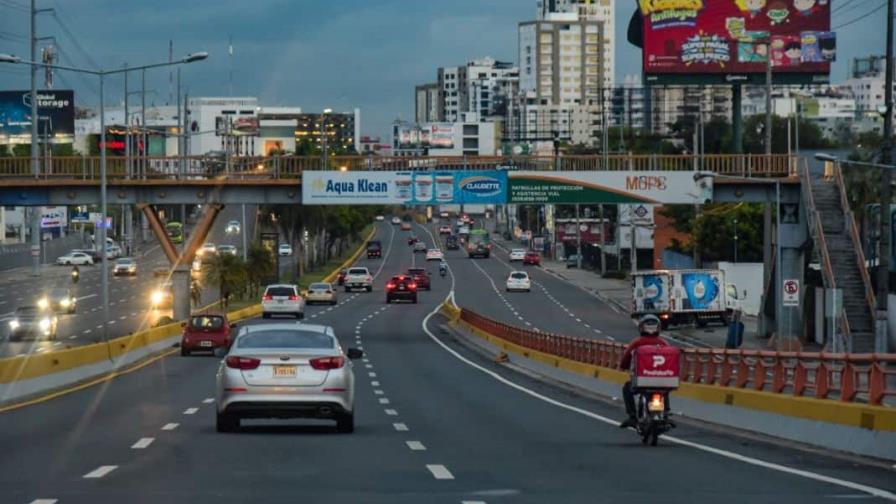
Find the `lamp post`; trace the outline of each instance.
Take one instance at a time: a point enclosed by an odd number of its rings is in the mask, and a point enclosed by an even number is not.
[[[738,221],[736,218],[733,220],[734,232],[734,262],[737,263],[738,261],[738,231],[737,227]]]
[[[104,340],[108,341],[109,297],[108,260],[106,250],[107,181],[106,136],[104,98],[104,84],[106,76],[139,70],[184,64],[205,60],[208,56],[208,52],[198,52],[187,55],[182,60],[109,70],[95,70],[24,60],[17,56],[6,54],[0,54],[0,63],[23,64],[92,75],[99,77],[100,123],[101,134],[100,145],[100,186],[101,216],[98,240],[101,246],[102,276],[102,296],[103,314],[102,333]]]

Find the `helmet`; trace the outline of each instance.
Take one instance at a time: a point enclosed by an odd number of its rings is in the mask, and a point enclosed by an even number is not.
[[[646,336],[656,336],[660,334],[661,323],[660,319],[654,315],[650,314],[641,317],[638,321],[638,329],[640,334]]]

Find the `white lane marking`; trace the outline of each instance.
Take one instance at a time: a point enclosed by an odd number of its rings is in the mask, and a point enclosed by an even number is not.
[[[124,316],[120,316],[119,319],[120,320],[124,320],[128,317]]]
[[[387,398],[380,398],[379,401],[380,404],[390,404],[390,400]]]
[[[413,451],[425,451],[426,447],[419,441],[406,441],[407,446]]]
[[[183,413],[185,415],[191,415],[195,414],[198,410],[198,408],[197,408],[193,407],[195,408],[190,408],[186,409]]]
[[[384,410],[385,414],[386,414],[390,416],[397,416],[398,414],[396,410],[392,409],[386,409]]]
[[[371,386],[377,387],[380,386],[380,382],[378,381],[372,381],[371,384]]]
[[[213,398],[207,398],[202,401],[205,404],[210,404],[214,402],[216,400]]]
[[[697,443],[664,434],[661,438],[671,443],[689,447],[743,463],[847,488],[896,502],[896,494],[885,490],[809,471],[794,468]],[[422,323],[423,330],[434,342],[447,352],[462,362],[508,386],[534,398],[555,406],[593,419],[615,427],[618,426],[618,420],[608,418],[586,410],[546,396],[527,388],[473,362],[449,347],[429,330],[428,325],[429,320],[442,308],[438,306],[425,317]],[[454,290],[453,285],[446,300],[453,300]]]
[[[84,475],[83,478],[90,479],[97,479],[102,478],[111,472],[115,470],[118,466],[114,465],[104,465],[106,466],[101,466],[94,470]]]
[[[374,394],[377,395],[383,395],[384,393],[384,391],[382,390],[374,390]]]
[[[403,432],[409,431],[409,429],[406,424],[402,423],[393,423],[393,427],[396,431]]]
[[[168,423],[162,427],[163,432],[164,431],[171,431],[176,429],[179,425],[178,423]]]
[[[73,335],[68,338],[70,339],[76,339],[77,337],[77,335]]]
[[[155,438],[149,437],[139,439],[139,440],[131,446],[131,449],[145,449],[153,442]]]
[[[59,501],[56,499],[35,499],[29,504],[55,504]]]
[[[84,334],[88,334],[92,331],[89,329],[87,329],[81,332]]]
[[[465,500],[460,502],[462,503],[460,504],[486,504],[486,502],[484,501],[471,501]]]
[[[94,293],[95,294],[91,294],[76,298],[77,301],[81,301],[87,299],[94,298],[92,297],[96,297],[99,295]]]
[[[426,467],[432,474],[436,479],[441,480],[453,480],[454,478],[453,474],[443,465],[439,464],[427,464]]]
[[[373,367],[373,365],[371,364],[365,364],[365,368],[370,369],[374,368]]]
[[[369,377],[373,378],[377,377],[377,374],[374,372],[369,372],[368,375]]]

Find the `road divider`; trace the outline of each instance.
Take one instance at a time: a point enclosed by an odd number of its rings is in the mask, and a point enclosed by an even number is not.
[[[845,355],[774,352],[685,349],[682,353],[682,384],[673,394],[672,406],[684,416],[803,443],[889,460],[896,460],[896,407],[888,406],[884,399],[893,397],[892,382],[896,355]],[[617,366],[625,346],[616,342],[576,338],[533,331],[498,322],[466,309],[460,309],[450,297],[441,307],[441,313],[462,336],[472,335],[469,341],[493,354],[504,354],[510,363],[529,369],[547,378],[612,397],[620,396],[620,387],[630,376]]]

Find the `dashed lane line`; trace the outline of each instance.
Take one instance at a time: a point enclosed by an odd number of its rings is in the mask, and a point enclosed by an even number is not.
[[[172,431],[176,429],[179,425],[178,423],[168,423],[162,427],[163,432],[164,431]]]
[[[146,437],[140,439],[131,446],[131,449],[144,449],[148,447],[153,442],[155,438],[150,437]]]
[[[42,499],[37,499],[33,500],[30,504],[55,504],[59,501],[56,499],[48,499],[40,498]]]
[[[439,464],[427,464],[426,467],[432,474],[435,479],[440,480],[453,480],[454,478],[453,474],[443,465]]]
[[[119,467],[116,465],[105,465],[99,467],[92,471],[84,475],[83,478],[88,479],[98,479],[102,478],[110,473]]]
[[[207,398],[202,401],[205,404],[210,404],[214,402],[216,400],[213,398]]]
[[[198,410],[198,408],[192,407],[194,408],[189,408],[184,411],[183,414],[186,415],[191,415],[195,414]]]
[[[425,451],[426,447],[419,441],[406,441],[407,447],[413,451]]]
[[[406,432],[410,430],[405,423],[393,423],[393,428],[397,431],[402,432]]]
[[[393,409],[385,409],[384,411],[386,415],[392,416],[396,416],[398,415],[397,410]]]

